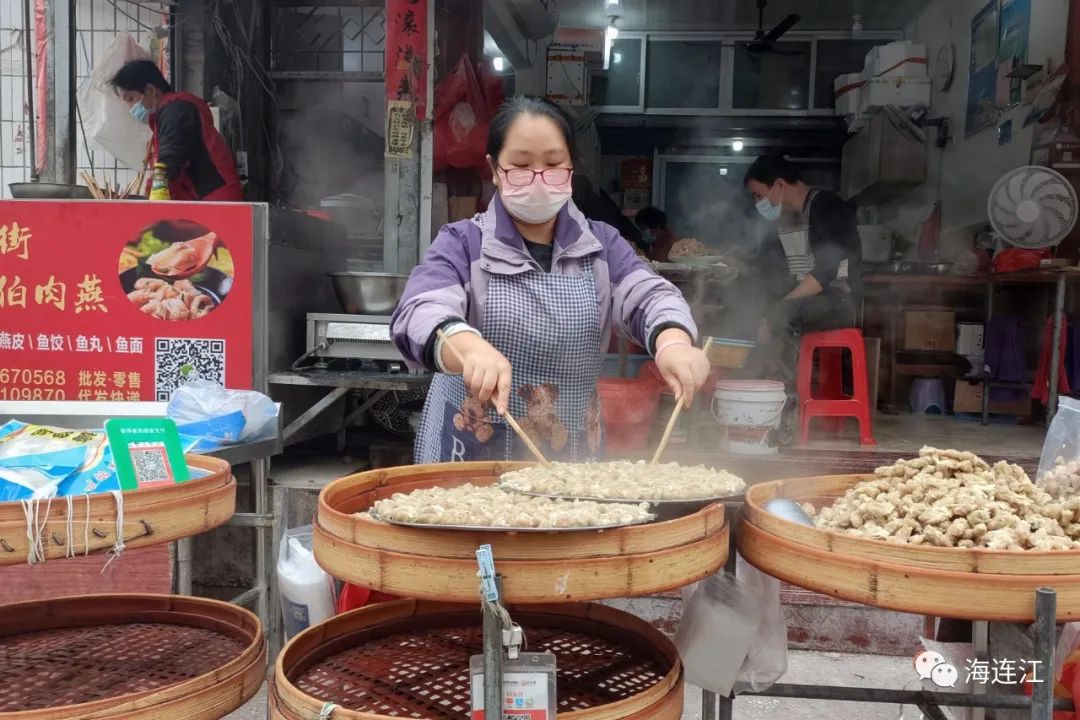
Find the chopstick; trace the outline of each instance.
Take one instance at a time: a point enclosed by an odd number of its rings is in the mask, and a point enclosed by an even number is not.
[[[512,416],[508,410],[500,415],[525,444],[532,454],[545,466],[550,467],[551,463],[546,458],[540,450]],[[465,361],[464,357],[457,348],[450,344],[449,339],[441,329],[437,331],[438,336],[446,347],[450,349],[455,358],[463,365]]]
[[[670,417],[658,447],[652,459],[651,464],[657,464],[665,451],[684,405],[684,395],[681,393],[676,396],[676,405]],[[706,342],[702,349],[707,354],[713,342],[713,338],[711,336]]]
[[[94,198],[99,199],[105,199],[105,196],[100,187],[91,175],[86,170],[81,171],[81,176]]]

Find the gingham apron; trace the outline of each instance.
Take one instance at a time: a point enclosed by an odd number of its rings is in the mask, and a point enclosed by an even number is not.
[[[592,258],[582,259],[582,272],[574,276],[546,273],[535,267],[515,275],[491,274],[481,331],[484,338],[507,357],[514,371],[509,410],[548,458],[576,461],[603,456],[603,437],[597,388],[602,363],[599,308]],[[415,454],[417,463],[531,459],[529,451],[488,405],[482,416],[462,411],[468,397],[462,378],[438,373],[431,384],[419,429]]]

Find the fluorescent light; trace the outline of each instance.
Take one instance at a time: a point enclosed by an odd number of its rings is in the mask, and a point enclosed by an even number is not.
[[[722,176],[726,176],[728,173],[728,168],[726,167],[720,167],[719,170],[719,174]]]
[[[493,66],[495,71],[500,73],[504,71],[506,63],[504,58],[500,56],[493,57]]]
[[[618,38],[619,31],[616,25],[616,17],[612,16],[608,25],[605,30],[604,57],[603,69],[607,70],[610,68],[613,42]]]
[[[622,54],[619,52],[613,52],[612,55],[612,63],[617,64],[621,63],[622,59]]]
[[[620,0],[605,0],[605,7],[607,8],[614,7],[618,7],[620,4]]]
[[[732,149],[736,152],[742,152],[745,146],[743,141],[737,139],[732,142]]]

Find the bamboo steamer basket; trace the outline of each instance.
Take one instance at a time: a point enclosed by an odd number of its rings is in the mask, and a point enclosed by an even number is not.
[[[504,472],[524,467],[524,463],[477,462],[471,463],[415,465],[366,472],[339,479],[322,489],[314,532],[314,552],[319,564],[335,577],[390,594],[441,601],[479,603],[475,550],[482,544],[491,544],[497,570],[503,577],[503,598],[510,603],[590,600],[645,595],[681,587],[715,573],[727,561],[728,532],[721,503],[670,521],[599,531],[551,532],[501,532],[421,529],[388,524],[373,519],[365,512],[377,500],[398,493],[434,486],[451,487],[467,483],[483,485],[495,483]]]
[[[258,618],[247,610],[228,603],[182,596],[129,594],[78,596],[0,606],[0,662],[5,670],[5,682],[0,692],[0,720],[218,720],[244,704],[257,692],[265,677],[266,647]]]
[[[422,720],[455,720],[469,715],[470,682],[468,666],[470,655],[480,654],[482,645],[481,617],[475,606],[405,600],[371,606],[341,615],[297,635],[278,656],[269,697],[270,717],[276,720],[307,720],[317,717],[327,701],[341,705],[332,712],[333,720],[387,720],[391,717],[410,717]],[[682,668],[674,644],[652,625],[630,614],[599,604],[561,604],[511,606],[510,611],[523,628],[532,648],[550,649],[557,654],[559,695],[558,718],[566,720],[680,720],[683,708]]]
[[[127,550],[168,542],[202,533],[222,525],[234,514],[236,487],[229,463],[218,459],[189,454],[187,461],[190,466],[211,472],[208,476],[172,485],[123,493],[124,543]],[[81,555],[109,550],[115,545],[117,530],[117,506],[111,493],[71,497],[71,537],[69,537],[67,497],[38,501],[36,509],[47,560],[65,558],[69,553]],[[0,566],[27,562],[29,552],[28,521],[21,502],[0,503]]]
[[[861,538],[832,530],[822,530],[786,520],[764,510],[764,504],[775,498],[785,498],[819,507],[830,504],[857,483],[875,477],[871,475],[846,475],[783,480],[756,485],[748,489],[738,538],[740,553],[758,569],[792,584],[851,601],[894,610],[948,617],[996,621],[1031,621],[1034,617],[1034,594],[1038,587],[1053,587],[1058,593],[1058,615],[1066,619],[1080,617],[1080,551],[995,551],[982,548],[944,548],[909,545]]]

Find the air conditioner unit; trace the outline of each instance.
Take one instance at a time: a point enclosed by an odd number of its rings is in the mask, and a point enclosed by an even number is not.
[[[558,22],[558,0],[508,0],[506,4],[513,15],[523,36],[528,39],[537,40],[551,36],[555,32]]]

